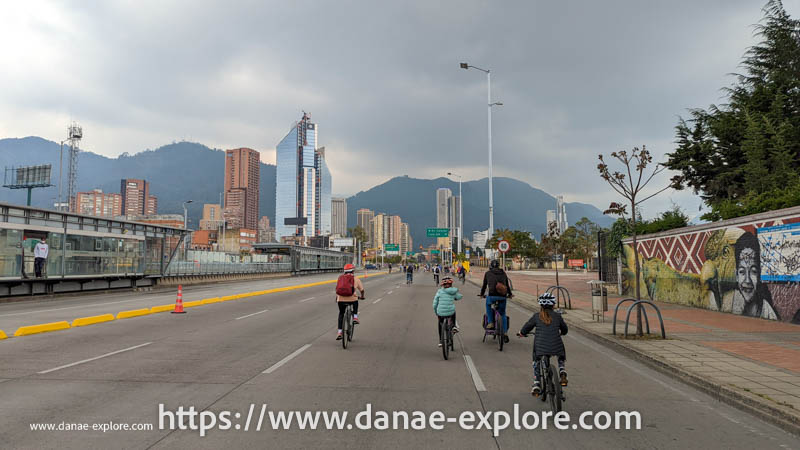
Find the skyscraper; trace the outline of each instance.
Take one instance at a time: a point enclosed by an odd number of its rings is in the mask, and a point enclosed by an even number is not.
[[[374,248],[377,248],[382,251],[386,243],[388,243],[386,239],[387,229],[387,215],[380,213],[374,216],[371,222],[372,224],[372,234],[371,243]]]
[[[331,198],[331,234],[342,236],[346,236],[347,232],[347,206],[346,199],[342,198]]]
[[[450,199],[452,196],[452,191],[448,188],[439,188],[436,193],[437,209],[436,207],[437,215],[436,226],[439,228],[450,228]]]
[[[456,196],[452,196],[449,200],[449,219],[448,217],[450,231],[450,235],[453,240],[458,239],[458,231],[460,224],[460,215],[461,201],[460,197]]]
[[[364,208],[357,210],[357,225],[363,229],[367,236],[368,241],[371,242],[372,240],[372,226],[371,222],[374,217],[374,211]]]
[[[413,251],[413,243],[412,239],[410,235],[410,231],[407,223],[401,223],[400,232],[400,239],[399,243],[400,247],[400,252],[401,256],[406,256],[406,252]]]
[[[332,178],[325,159],[325,148],[317,148],[317,125],[311,122],[310,116],[304,113],[302,119],[294,125],[287,135],[278,144],[276,150],[276,238],[299,236],[309,237],[314,236],[327,235],[331,234],[331,204]]]
[[[550,224],[555,224],[555,228],[558,229],[558,227],[556,217],[556,211],[554,210],[547,210],[546,213],[546,224],[545,233],[549,233],[552,225]]]
[[[150,187],[149,182],[141,179],[121,179],[120,194],[122,198],[122,215],[152,215],[157,214],[157,201],[156,197],[150,195]]]
[[[244,228],[253,230],[257,229],[259,216],[258,206],[259,202],[260,178],[260,152],[247,148],[226,150],[224,186],[225,204],[225,218],[231,228]]]
[[[218,204],[203,204],[203,214],[201,219],[199,222],[199,226],[200,230],[216,230],[222,227],[222,217],[221,206]]]
[[[557,196],[557,204],[555,212],[556,216],[555,218],[558,226],[559,234],[563,234],[568,228],[568,223],[566,211],[566,207],[562,196]]]

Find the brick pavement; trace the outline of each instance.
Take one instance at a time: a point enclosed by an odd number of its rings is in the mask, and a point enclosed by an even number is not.
[[[796,432],[800,431],[800,326],[665,303],[656,302],[663,315],[667,340],[655,339],[626,339],[611,335],[613,308],[622,297],[609,295],[609,312],[604,313],[605,323],[592,320],[590,288],[586,281],[596,279],[596,273],[565,272],[559,274],[560,284],[570,290],[573,309],[564,314],[567,322],[610,344],[634,353],[657,366],[674,369],[673,375],[683,375],[688,383],[726,397],[728,401],[758,414]],[[513,285],[518,294],[515,300],[524,306],[535,307],[536,295],[555,283],[555,274],[551,271],[531,271],[527,272],[509,272]],[[625,314],[624,306],[618,314],[617,333],[621,333],[624,328]],[[658,331],[658,319],[654,312],[648,311],[652,333]],[[477,268],[471,275],[471,280],[479,284],[483,275],[483,268]],[[633,322],[631,332],[635,331]]]

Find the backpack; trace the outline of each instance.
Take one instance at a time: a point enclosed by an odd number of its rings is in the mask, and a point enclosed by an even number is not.
[[[501,281],[497,281],[496,285],[495,286],[495,291],[501,296],[506,296],[508,292],[508,289],[506,285]]]
[[[355,289],[354,274],[342,274],[338,279],[335,290],[337,295],[344,297],[351,297],[355,294]]]

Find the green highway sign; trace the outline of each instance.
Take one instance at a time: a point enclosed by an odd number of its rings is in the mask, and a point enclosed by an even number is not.
[[[431,254],[433,255],[437,255],[440,254],[440,250],[431,250]]]
[[[393,251],[398,252],[399,252],[399,244],[385,244],[384,246],[384,250],[387,252]]]
[[[449,232],[451,231],[447,228],[427,228],[426,231],[426,236],[429,237],[440,238],[444,238],[449,237]]]
[[[413,252],[409,251],[407,251],[406,254],[408,256],[412,256],[413,254]]]

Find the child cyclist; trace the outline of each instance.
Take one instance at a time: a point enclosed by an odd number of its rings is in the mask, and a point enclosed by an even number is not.
[[[565,370],[565,348],[563,343],[562,336],[567,334],[568,328],[561,315],[553,310],[555,303],[555,297],[549,293],[545,293],[538,298],[540,311],[536,313],[527,321],[517,335],[521,337],[527,336],[535,327],[537,329],[533,347],[533,360],[534,382],[531,394],[538,397],[541,393],[541,383],[539,379],[540,360],[541,356],[557,356],[560,376],[560,382],[561,386],[567,386],[567,374]]]
[[[454,302],[463,298],[463,296],[453,284],[453,278],[449,276],[445,276],[442,281],[441,286],[438,290],[433,300],[433,309],[438,318],[438,328],[439,332],[437,336],[441,336],[441,329],[445,319],[452,316],[453,326],[453,333],[458,332],[458,328],[456,322],[456,312]],[[439,346],[442,345],[440,341]]]

